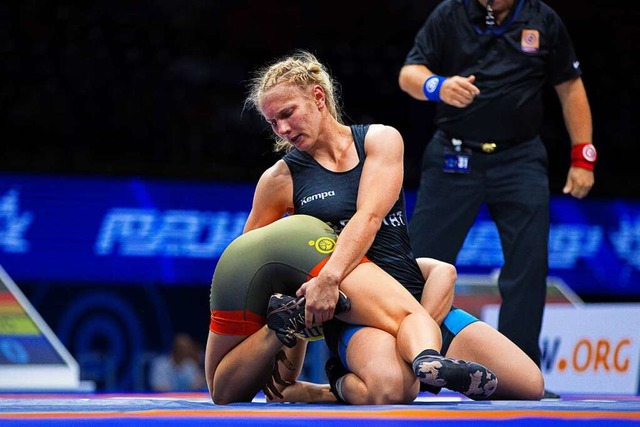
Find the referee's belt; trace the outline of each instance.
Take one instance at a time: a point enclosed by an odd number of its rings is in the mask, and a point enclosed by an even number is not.
[[[460,146],[471,148],[472,150],[479,151],[489,154],[506,150],[527,141],[529,141],[534,138],[513,139],[503,140],[491,140],[481,141],[464,138],[458,138],[447,133],[441,130],[438,130],[439,136],[447,140],[454,146]]]

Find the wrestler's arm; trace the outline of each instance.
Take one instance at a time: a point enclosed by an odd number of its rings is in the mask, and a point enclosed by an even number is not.
[[[253,198],[252,207],[244,228],[245,233],[249,231],[272,223],[280,219],[286,214],[293,214],[293,183],[289,169],[283,160],[280,160],[264,172],[257,183]]]
[[[390,211],[400,195],[404,172],[403,166],[404,144],[400,133],[392,127],[380,125],[371,125],[365,141],[366,158],[364,164],[358,190],[356,212],[341,232],[333,254],[323,271],[332,267],[341,272],[341,279],[353,270],[360,262],[371,246],[380,228],[385,217]]]
[[[283,398],[275,397],[272,399],[266,399],[270,402],[290,402],[313,403],[333,403],[337,401],[336,397],[330,390],[330,384],[318,384],[302,381],[297,381],[281,390]]]
[[[286,348],[280,354],[276,355],[276,361],[272,377],[263,389],[268,402],[291,402],[320,403],[335,402],[336,398],[330,390],[329,384],[318,384],[305,381],[295,381],[299,375],[304,361],[306,346],[306,341],[299,340],[299,344],[292,348]]]
[[[371,125],[365,140],[366,157],[358,189],[356,211],[341,232],[331,257],[318,276],[305,283],[298,291],[297,295],[307,295],[306,314],[307,326],[329,320],[333,313],[338,296],[338,288],[343,279],[358,265],[371,246],[384,218],[389,212],[400,195],[403,177],[403,161],[404,145],[400,133],[392,127],[380,125]]]
[[[455,284],[457,277],[457,273],[455,267],[451,264],[430,258],[417,258],[418,264],[425,279],[425,284],[421,300],[421,304],[437,323],[441,324],[444,319],[449,312],[453,303],[454,297]]]

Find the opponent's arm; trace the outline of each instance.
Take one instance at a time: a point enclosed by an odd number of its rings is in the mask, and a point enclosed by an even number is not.
[[[595,163],[595,148],[593,148],[593,157],[585,156],[578,146],[586,144],[592,144],[592,116],[586,92],[581,78],[579,77],[554,86],[561,104],[565,123],[573,148],[578,147],[577,155],[583,157],[576,165],[572,150],[572,165],[569,170],[563,193],[572,195],[577,198],[583,198],[588,194],[594,183],[593,163]]]
[[[338,296],[338,287],[341,281],[357,266],[372,244],[384,218],[389,212],[400,194],[403,177],[403,140],[398,131],[392,127],[380,125],[371,125],[365,143],[366,157],[358,191],[356,212],[341,232],[331,257],[318,276],[305,283],[298,291],[298,295],[306,295],[307,299],[305,315],[307,326],[328,320],[333,316]]]
[[[421,304],[437,323],[441,324],[444,319],[449,312],[453,303],[454,298],[455,284],[457,277],[457,272],[454,265],[430,258],[416,258],[425,281],[425,285],[421,299]]]
[[[293,348],[287,348],[276,356],[274,367],[273,375],[269,382],[265,386],[264,391],[267,401],[272,402],[294,402],[317,403],[335,402],[336,398],[330,390],[329,384],[319,384],[296,380],[299,374],[304,358],[304,352],[298,351],[303,345],[298,345]],[[306,349],[306,342],[303,343]]]
[[[274,396],[266,398],[270,402],[289,402],[312,403],[333,403],[337,402],[335,395],[331,392],[329,384],[319,384],[302,381],[296,381],[292,384],[287,386],[281,390],[281,396]]]
[[[245,232],[267,225],[280,219],[286,214],[293,214],[293,184],[289,169],[283,160],[280,160],[264,172],[257,183],[253,199],[252,208],[245,224],[244,231]]]

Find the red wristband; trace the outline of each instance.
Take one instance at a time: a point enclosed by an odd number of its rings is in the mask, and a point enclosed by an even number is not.
[[[597,152],[593,144],[589,143],[582,143],[580,144],[573,145],[571,153],[571,166],[576,167],[583,168],[588,170],[593,171],[595,163],[597,159]]]

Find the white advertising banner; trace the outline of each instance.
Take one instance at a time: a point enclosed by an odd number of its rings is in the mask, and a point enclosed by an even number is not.
[[[640,304],[589,303],[577,306],[566,304],[548,304],[545,309],[540,340],[542,354],[541,367],[545,380],[545,388],[558,393],[597,394],[640,394]],[[497,328],[499,305],[487,305],[482,308],[482,320]]]

